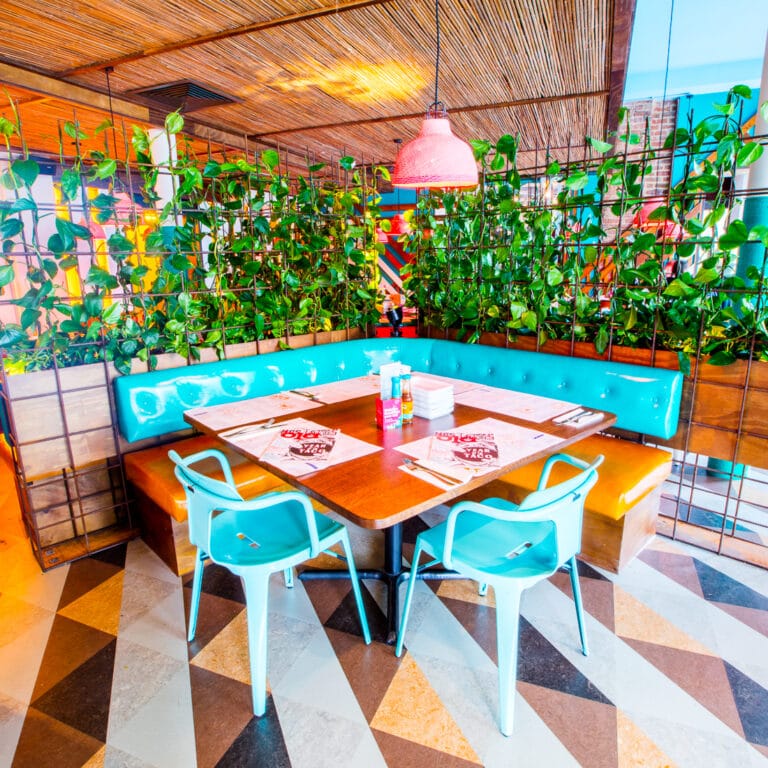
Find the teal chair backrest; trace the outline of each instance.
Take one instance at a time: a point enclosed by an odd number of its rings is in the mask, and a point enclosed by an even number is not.
[[[183,458],[174,450],[169,451],[169,456],[175,464],[174,472],[185,491],[187,502],[187,509],[190,543],[206,552],[210,552],[210,522],[211,512],[222,507],[228,501],[242,502],[243,498],[238,492],[233,479],[229,462],[224,454],[214,448]],[[190,465],[207,458],[218,459],[227,480],[221,481],[210,477],[194,469]]]
[[[581,550],[583,515],[585,498],[598,479],[597,467],[603,462],[603,455],[588,465],[570,456],[557,454],[548,459],[543,470],[539,489],[529,494],[519,506],[518,512],[527,513],[533,516],[543,513],[551,520],[555,530],[556,552],[557,567],[560,567]],[[571,464],[582,465],[583,471],[574,477],[550,487],[542,487],[546,484],[552,465],[558,461],[566,461]]]

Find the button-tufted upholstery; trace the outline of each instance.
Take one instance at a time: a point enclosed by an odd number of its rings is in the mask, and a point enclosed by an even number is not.
[[[340,380],[377,372],[382,363],[398,361],[411,365],[412,369],[580,403],[588,407],[616,413],[618,428],[668,439],[676,432],[683,376],[678,372],[619,363],[577,358],[441,340],[400,338],[396,339],[364,339],[195,365],[181,369],[170,369],[115,378],[114,382],[120,431],[129,442],[164,435],[188,428],[182,414],[188,409]]]
[[[172,435],[189,427],[183,418],[184,410],[376,373],[382,364],[397,361],[410,365],[411,369],[564,400],[616,414],[619,429],[665,439],[673,436],[677,428],[683,377],[678,371],[432,339],[376,338],[357,340],[119,377],[113,381],[120,431],[129,442]],[[595,563],[614,570],[635,555],[653,533],[658,504],[658,491],[672,464],[668,452],[603,436],[596,436],[573,447],[588,459],[602,453],[606,459],[586,504],[583,553]],[[143,517],[143,529],[165,523],[157,512],[183,520],[184,512],[168,486],[172,470],[166,451],[172,446],[183,454],[183,447],[169,445],[140,451],[125,458],[138,497],[147,496],[156,517]],[[534,488],[538,466],[521,469],[494,483],[493,494],[516,498]],[[273,477],[252,463],[242,466],[243,479],[259,486]],[[175,571],[181,568],[179,532],[174,528],[171,556],[162,555]]]

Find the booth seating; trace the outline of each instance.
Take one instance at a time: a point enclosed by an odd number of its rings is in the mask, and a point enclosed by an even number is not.
[[[683,377],[679,372],[633,365],[433,339],[375,338],[349,341],[117,377],[114,382],[119,428],[127,442],[166,437],[174,442],[125,454],[126,475],[138,500],[143,537],[178,574],[190,569],[192,562],[183,556],[185,516],[182,493],[173,486],[173,470],[166,453],[171,447],[183,456],[209,446],[212,438],[196,437],[185,443],[173,439],[188,426],[182,417],[185,410],[332,382],[376,372],[383,363],[402,362],[416,370],[569,401],[617,414],[617,428],[638,438],[638,442],[607,435],[596,435],[566,449],[571,454],[589,461],[600,453],[606,457],[597,482],[586,502],[582,557],[596,564],[616,571],[637,553],[653,534],[661,485],[672,467],[669,452],[641,444],[645,436],[669,439],[677,428]],[[530,478],[539,476],[541,467],[534,463],[478,490],[476,496],[500,496],[516,500],[529,492]],[[240,461],[235,481],[251,484],[242,493],[251,495],[281,485],[280,480],[255,464]]]

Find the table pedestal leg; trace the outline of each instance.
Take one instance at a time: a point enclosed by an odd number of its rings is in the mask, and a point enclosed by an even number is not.
[[[384,583],[386,591],[386,625],[385,642],[390,645],[395,645],[399,625],[400,613],[400,603],[399,588],[401,584],[410,574],[410,569],[403,569],[403,525],[399,523],[384,529],[384,569],[358,569],[358,575],[361,580],[376,580]],[[338,579],[350,578],[347,570],[308,569],[299,574],[302,580],[325,579],[323,578]],[[431,569],[417,574],[419,579],[444,579],[459,577],[455,572],[442,569]]]

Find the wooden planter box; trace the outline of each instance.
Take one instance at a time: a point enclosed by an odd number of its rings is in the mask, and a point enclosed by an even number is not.
[[[123,452],[163,441],[158,439],[128,445],[120,436],[114,417],[111,384],[117,373],[111,364],[98,363],[89,365],[6,376],[1,373],[2,396],[8,416],[17,490],[25,525],[42,568],[47,569],[139,535],[133,520],[122,465]],[[291,349],[363,337],[362,332],[355,329],[289,337],[288,342]],[[225,353],[231,358],[276,352],[284,340],[270,339],[228,346]],[[158,355],[157,369],[187,366],[187,358],[174,354]],[[200,362],[219,359],[214,350],[203,350]],[[147,363],[134,359],[132,373],[147,371]]]

